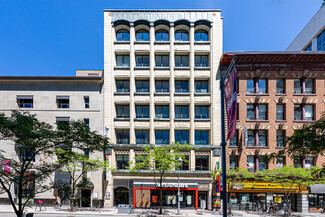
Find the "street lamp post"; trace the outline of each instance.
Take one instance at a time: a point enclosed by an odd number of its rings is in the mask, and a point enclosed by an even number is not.
[[[179,162],[178,173],[178,206],[177,215],[181,214],[180,213],[180,168],[182,164],[183,161],[181,157],[179,157],[178,162]]]

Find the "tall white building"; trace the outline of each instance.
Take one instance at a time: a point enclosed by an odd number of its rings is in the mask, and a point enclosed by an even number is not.
[[[105,201],[105,206],[111,206],[119,204],[130,204],[136,207],[149,207],[158,206],[156,187],[153,182],[153,178],[146,170],[135,176],[130,175],[125,166],[129,160],[134,161],[136,155],[144,154],[142,147],[148,144],[157,145],[166,145],[177,142],[195,145],[196,149],[184,153],[189,160],[189,164],[184,164],[181,172],[182,194],[184,199],[181,203],[181,207],[193,207],[197,208],[199,199],[206,199],[210,209],[215,190],[209,171],[219,168],[219,153],[221,130],[220,94],[219,89],[220,76],[218,72],[219,63],[222,53],[222,19],[220,10],[104,10],[104,125],[113,148],[110,153],[110,163],[118,169],[107,176],[107,197]],[[169,207],[176,206],[176,194],[177,170],[163,181],[169,188],[165,193],[163,204]]]

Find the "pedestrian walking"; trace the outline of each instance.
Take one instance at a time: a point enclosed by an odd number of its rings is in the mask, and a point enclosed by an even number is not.
[[[58,195],[56,198],[54,209],[55,208],[60,208],[62,206],[61,199]]]

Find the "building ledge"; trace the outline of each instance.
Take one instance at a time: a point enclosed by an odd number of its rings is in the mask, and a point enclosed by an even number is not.
[[[114,121],[130,121],[130,118],[114,118]]]
[[[197,45],[210,45],[210,41],[195,41],[194,44]]]
[[[156,66],[155,65],[154,70],[170,70],[170,67],[168,66]]]
[[[195,121],[198,122],[207,122],[212,120],[209,118],[195,118]]]
[[[190,67],[182,67],[176,66],[178,67],[174,67],[174,70],[190,70]]]
[[[198,66],[194,67],[194,70],[209,70],[212,68],[208,67],[196,67]]]
[[[315,122],[315,120],[294,120],[293,123],[311,123]]]
[[[114,92],[114,95],[130,95],[130,92]]]
[[[190,93],[188,92],[183,92],[185,93],[181,92],[176,92],[175,91],[174,96],[190,96]]]
[[[168,92],[155,92],[154,95],[157,96],[155,95],[160,96],[168,96],[171,94]]]
[[[133,68],[135,69],[133,70],[150,70],[150,66],[137,66]]]
[[[150,41],[134,41],[134,44],[150,44]]]
[[[190,121],[190,118],[174,118],[174,121],[182,121],[186,122]]]
[[[150,92],[135,92],[134,95],[148,96],[150,95]]]
[[[174,45],[190,45],[190,41],[176,41],[175,40]]]
[[[163,44],[164,45],[170,44],[170,41],[154,41],[154,44],[157,45]]]
[[[267,120],[246,120],[246,122],[257,122],[262,123],[265,122],[263,123],[268,123],[271,121]]]
[[[130,41],[114,41],[114,44],[130,44]]]
[[[251,93],[246,93],[246,96],[269,96],[269,94],[268,93],[262,94],[258,93],[254,93],[250,94]]]
[[[210,93],[194,93],[194,96],[210,96]]]
[[[293,96],[317,96],[317,94],[293,94]]]
[[[170,118],[155,118],[154,121],[170,121]]]
[[[250,149],[268,149],[271,147],[267,146],[245,146],[245,148]]]
[[[134,118],[134,121],[150,121],[150,118]]]
[[[130,66],[116,66],[115,65],[114,70],[130,70]]]

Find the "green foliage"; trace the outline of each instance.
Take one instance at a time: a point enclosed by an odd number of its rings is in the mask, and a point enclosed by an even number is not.
[[[324,6],[325,6],[325,0],[323,0],[323,2],[321,8]]]

